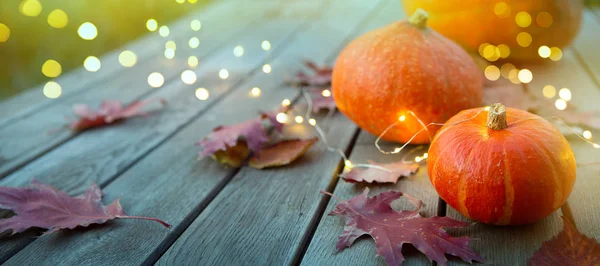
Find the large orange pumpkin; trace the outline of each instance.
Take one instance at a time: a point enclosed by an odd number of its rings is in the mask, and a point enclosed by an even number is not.
[[[567,199],[572,190],[576,176],[576,162],[569,144],[559,131],[552,125],[538,116],[518,109],[506,108],[500,104],[493,104],[487,113],[479,108],[462,111],[448,121],[435,137],[430,146],[428,157],[428,170],[431,182],[442,199],[455,209],[467,217],[487,224],[504,225],[514,225],[532,223],[546,217],[560,207]]]
[[[538,52],[539,47],[543,46],[563,48],[573,40],[579,30],[583,5],[583,0],[481,0],[403,0],[405,12],[409,15],[418,8],[426,9],[430,16],[429,24],[432,28],[471,51],[477,51],[480,46],[486,42],[495,45],[506,44],[510,49],[510,59],[525,60],[540,59]],[[517,43],[517,37],[520,33],[524,33],[520,36],[522,44],[527,44],[531,38],[531,43],[524,47]]]
[[[411,111],[426,124],[433,122],[442,123],[462,110],[481,105],[483,81],[481,73],[471,57],[460,47],[445,37],[426,27],[426,13],[420,10],[407,21],[400,21],[362,35],[345,47],[337,59],[333,70],[332,85],[333,95],[338,109],[363,129],[377,136],[402,117],[403,122],[391,129],[383,138],[391,141],[406,142],[424,127],[408,112]],[[425,130],[412,141],[416,143],[429,143],[430,138]],[[439,127],[429,127],[430,131],[433,135]]]

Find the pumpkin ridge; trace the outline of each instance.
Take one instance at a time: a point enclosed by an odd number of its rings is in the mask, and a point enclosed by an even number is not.
[[[510,172],[509,164],[508,159],[506,155],[506,147],[503,148],[504,154],[504,160],[503,158],[505,171],[504,177],[505,191],[505,203],[503,211],[503,215],[498,221],[499,224],[508,224],[510,221],[512,216],[514,200],[515,195],[514,194],[514,188],[512,185],[512,178]]]
[[[447,148],[448,149],[452,145],[446,145],[439,151],[435,161],[432,168],[434,173],[437,173],[437,166],[440,159],[443,155]],[[430,179],[432,183],[434,186],[435,188],[435,183],[436,177],[433,175],[432,174],[433,180],[431,177]]]
[[[467,191],[467,186],[466,182],[468,177],[467,176],[463,171],[463,167],[465,163],[469,163],[471,161],[472,153],[473,155],[475,149],[471,149],[469,153],[466,157],[467,158],[463,163],[463,165],[461,165],[460,173],[461,175],[458,186],[458,207],[460,208],[459,212],[463,213],[466,216],[470,218],[471,217],[468,209],[466,205]]]

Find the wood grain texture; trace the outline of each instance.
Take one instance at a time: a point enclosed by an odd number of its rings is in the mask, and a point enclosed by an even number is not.
[[[61,97],[56,99],[48,99],[42,94],[43,84],[39,85],[16,96],[0,102],[0,127],[10,120],[22,117],[52,105],[61,103],[64,99],[85,91],[94,89],[108,80],[130,75],[128,71],[122,67],[118,61],[118,56],[122,51],[127,50],[135,52],[138,58],[137,67],[151,66],[163,58],[164,42],[168,40],[173,40],[180,44],[177,48],[185,48],[191,31],[189,22],[193,19],[200,19],[206,26],[218,21],[223,21],[221,14],[236,5],[236,1],[226,0],[224,1],[215,1],[200,11],[193,11],[170,25],[171,34],[168,39],[160,36],[157,32],[149,33],[123,47],[107,53],[101,57],[102,67],[96,73],[90,73],[82,67],[76,69],[59,77],[55,81],[62,85],[63,90]],[[208,37],[215,45],[225,40],[227,32],[231,35],[232,31],[218,32],[208,27],[207,32],[199,31],[197,37]],[[252,17],[252,11],[245,13],[240,13],[240,16]],[[224,35],[215,35],[216,33]]]
[[[336,173],[341,159],[339,155],[329,152],[321,145],[316,144],[301,159],[292,166],[261,171],[244,167],[185,232],[161,258],[158,265],[278,265],[295,263],[302,248],[301,244],[319,211],[321,197],[319,190],[327,188],[332,181],[332,175]],[[366,4],[360,1],[338,1],[333,2],[327,17],[298,37],[289,49],[291,58],[286,58],[287,53],[281,56],[282,63],[307,57],[320,63],[327,57],[336,54],[338,46],[350,32],[354,24],[362,24],[359,18],[367,15],[364,9],[372,9],[375,3]],[[324,128],[332,146],[344,148],[348,144],[354,133],[355,126],[338,113],[330,120],[316,119]],[[284,135],[309,137],[317,134],[305,123],[289,126]],[[319,42],[323,38],[328,39],[319,46],[308,46],[304,44]],[[341,7],[357,13],[339,12]],[[356,10],[356,6],[362,6],[363,10]],[[297,90],[292,87],[285,90]]]
[[[359,239],[350,248],[336,254],[335,247],[339,236],[343,231],[343,222],[340,218],[326,215],[339,203],[334,199],[330,199],[326,209],[315,232],[309,247],[302,261],[302,265],[385,265],[384,259],[376,254],[376,248],[373,240],[367,236]],[[403,192],[422,200],[424,205],[420,213],[424,217],[436,216],[438,196],[430,183],[426,166],[423,164],[415,176],[407,178],[403,177],[395,184],[375,184],[353,183],[346,182],[341,179],[338,180],[333,194],[345,200],[358,196],[367,186],[370,190],[369,197],[382,192],[391,190]],[[363,131],[359,136],[365,143],[356,143],[349,159],[354,163],[368,163],[368,160],[383,163],[395,162],[401,160],[406,154],[402,153],[392,155],[386,155],[379,152],[373,144],[376,137]],[[405,253],[405,265],[430,265],[429,260],[410,245],[406,245],[403,249]],[[392,204],[393,208],[397,210],[415,209],[413,205],[405,199],[400,199]],[[383,143],[382,148],[392,150],[398,145],[394,143]],[[407,146],[405,151],[409,151],[416,146]],[[421,154],[427,150],[423,149]]]
[[[573,43],[573,49],[577,58],[594,81],[597,86],[600,86],[600,53],[598,53],[598,45],[600,42],[600,21],[589,10],[585,10],[583,14],[583,19],[581,28],[578,36]]]
[[[153,56],[159,56],[149,62],[139,64],[135,67],[121,70],[125,74],[118,77],[106,80],[85,93],[78,94],[64,99],[58,104],[50,105],[37,112],[31,113],[0,128],[0,140],[3,144],[0,148],[0,177],[4,176],[25,163],[73,138],[77,134],[66,129],[50,134],[49,132],[57,129],[66,124],[65,117],[72,117],[72,105],[80,103],[87,104],[95,108],[105,99],[118,99],[126,103],[142,98],[158,90],[148,86],[147,78],[150,73],[157,71],[162,73],[165,79],[165,85],[159,91],[168,90],[171,83],[181,83],[180,76],[181,72],[187,68],[187,58],[191,55],[195,55],[200,58],[202,64],[210,62],[217,62],[221,64],[232,64],[235,60],[232,55],[226,60],[220,57],[219,61],[207,61],[206,56],[214,53],[215,48],[220,48],[223,56],[232,50],[226,51],[224,47],[234,47],[237,40],[231,40],[227,43],[223,43],[233,34],[237,36],[243,36],[244,32],[259,34],[261,29],[249,29],[242,31],[249,19],[253,20],[261,16],[266,11],[257,11],[270,5],[262,6],[255,4],[245,12],[239,10],[250,5],[236,5],[233,11],[244,14],[235,19],[223,18],[222,14],[207,16],[204,27],[199,36],[203,39],[201,47],[197,49],[186,48],[187,40],[196,33],[190,30],[186,30],[187,36],[181,36],[180,49],[177,49],[176,57],[172,60],[166,59],[161,51]],[[214,68],[224,66],[213,63]],[[164,46],[162,42],[154,45]],[[208,66],[203,65],[204,70]]]
[[[199,101],[194,97],[195,86],[185,85],[180,81],[175,81],[150,96],[164,98],[171,103],[169,108],[157,114],[133,120],[108,128],[86,132],[42,157],[24,168],[0,181],[0,185],[9,186],[25,186],[33,178],[73,194],[81,193],[87,184],[92,181],[104,186],[113,179],[159,145],[193,118],[220,100],[222,96],[227,95],[236,84],[246,78],[248,74],[262,65],[265,59],[273,54],[264,53],[258,44],[267,37],[271,42],[274,54],[303,22],[303,18],[274,18],[265,20],[261,24],[239,36],[236,43],[246,45],[246,56],[237,59],[231,52],[231,47],[224,47],[212,57],[206,60],[204,65],[195,70],[204,87],[210,89],[211,97],[206,101]],[[230,65],[230,77],[226,80],[219,79],[217,73],[221,64]],[[18,240],[14,245],[0,245],[0,258],[13,252],[13,248],[20,245]],[[194,141],[190,140],[189,145],[193,146]],[[247,91],[239,92],[245,96]],[[213,129],[216,125],[207,129]]]

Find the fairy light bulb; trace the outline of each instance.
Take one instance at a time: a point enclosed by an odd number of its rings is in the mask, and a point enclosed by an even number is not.
[[[428,153],[424,153],[422,157],[425,159],[429,158],[428,157]]]
[[[276,116],[276,120],[280,123],[286,123],[288,121],[288,117],[287,114],[283,113],[278,113]]]
[[[597,149],[600,148],[600,145],[594,143],[593,146],[593,147]]]
[[[330,97],[331,95],[331,91],[326,89],[322,91],[322,96],[326,97]]]
[[[218,72],[220,73],[218,74],[220,78],[224,80],[228,78],[229,77],[229,73],[227,69],[222,69]]]
[[[405,115],[401,115],[398,120],[401,122],[405,121],[406,117]]]
[[[316,120],[312,118],[311,117],[308,121],[309,124],[313,126],[317,125],[316,124]]]
[[[556,88],[554,86],[550,85],[545,85],[542,90],[542,94],[547,98],[553,98],[556,94]]]
[[[351,161],[349,160],[345,160],[344,164],[345,164],[346,167],[351,168],[353,167],[353,165]]]
[[[261,94],[261,89],[257,87],[253,87],[255,88],[252,88],[250,92],[250,96],[255,97],[259,97]]]
[[[272,69],[271,65],[269,64],[265,64],[264,66],[263,64],[262,71],[267,74],[271,73]]]
[[[264,40],[261,44],[261,48],[266,51],[270,50],[271,48],[271,44],[268,40]]]
[[[586,130],[582,132],[582,134],[584,138],[589,140],[592,139],[592,133],[588,130]]]
[[[244,55],[244,47],[240,45],[236,46],[235,46],[233,50],[233,53],[235,57],[240,57]]]
[[[190,85],[196,82],[197,78],[196,73],[190,70],[186,70],[182,72],[181,77],[182,81],[186,84]]]
[[[206,100],[208,99],[210,95],[209,91],[205,88],[198,88],[197,90],[196,88],[195,94],[196,98],[200,100]]]
[[[420,162],[424,159],[423,158],[419,156],[416,156],[415,158],[415,162],[419,163]]]
[[[538,53],[541,58],[549,58],[551,54],[551,50],[550,47],[543,45],[545,46],[540,46],[538,49]]]
[[[282,106],[286,107],[290,105],[291,103],[289,99],[284,99],[281,104]]]
[[[302,116],[296,116],[294,119],[296,123],[303,123],[304,120]]]
[[[567,102],[565,100],[561,99],[557,99],[555,102],[555,107],[559,110],[565,110],[567,106]]]
[[[572,96],[570,90],[567,88],[563,88],[559,90],[559,97],[564,100],[566,101],[570,101]]]

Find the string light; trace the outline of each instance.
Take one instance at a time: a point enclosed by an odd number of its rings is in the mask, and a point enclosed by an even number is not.
[[[148,19],[146,23],[146,27],[149,31],[153,32],[157,30],[158,26],[158,24],[156,20],[154,19]]]
[[[531,82],[533,78],[532,73],[530,70],[526,69],[523,69],[518,72],[518,79],[523,83],[529,83]]]
[[[85,69],[90,72],[97,72],[101,67],[101,62],[97,57],[93,56],[88,56],[84,61],[84,63],[83,64]]]
[[[192,20],[190,24],[191,29],[194,31],[198,31],[201,29],[201,25],[202,26],[200,21],[198,20]]]
[[[68,17],[66,13],[63,10],[59,9],[54,9],[48,16],[47,21],[50,26],[54,28],[63,28],[67,26],[68,22]]]
[[[188,59],[188,66],[192,67],[196,67],[198,64],[198,58],[195,56],[190,56]]]
[[[19,9],[22,14],[26,16],[33,17],[37,16],[41,13],[42,9],[42,7],[41,3],[37,0],[25,0],[20,4]]]
[[[244,52],[244,50],[243,46],[238,45],[234,47],[233,52],[233,53],[235,57],[239,57],[243,56]]]
[[[266,51],[270,50],[271,48],[271,44],[268,40],[264,40],[263,42],[262,40],[261,47],[262,49]]]
[[[137,55],[133,52],[128,50],[124,50],[126,51],[121,52],[118,58],[120,64],[125,67],[133,67],[137,62]]]
[[[556,47],[552,47],[551,49],[550,47],[551,54],[549,58],[554,61],[559,61],[562,57],[562,52],[560,48]]]
[[[181,77],[182,81],[186,84],[190,85],[196,82],[197,78],[196,73],[190,70],[186,70],[182,72]]]
[[[550,85],[545,85],[542,90],[542,94],[547,98],[553,98],[556,94],[556,90],[554,86]]]
[[[164,56],[168,59],[173,59],[175,56],[175,50],[170,48],[166,48],[164,52]]]
[[[294,120],[295,120],[295,122],[299,124],[302,123],[303,123],[304,120],[302,116],[296,116]]]
[[[484,73],[487,79],[493,81],[497,80],[500,78],[501,74],[500,69],[496,66],[494,65],[490,65],[485,68]]]
[[[78,29],[78,34],[82,39],[87,40],[92,40],[96,38],[98,33],[96,27],[93,23],[89,22],[84,22],[86,23],[81,24],[79,28]]]
[[[322,94],[323,97],[330,97],[331,95],[331,91],[327,89],[326,89],[324,90],[323,90],[321,94]]]
[[[200,42],[199,38],[195,37],[193,37],[189,39],[188,44],[190,48],[197,48],[199,46]]]
[[[530,45],[532,41],[532,38],[530,34],[526,32],[520,32],[517,36],[517,42],[520,46],[525,47],[531,46]]]
[[[565,100],[561,99],[557,99],[555,102],[555,107],[559,110],[565,110],[567,106],[567,102]]]
[[[158,88],[162,86],[164,83],[164,78],[162,74],[157,72],[154,72],[149,75],[147,80],[149,85],[154,88]]]
[[[291,103],[289,99],[284,99],[281,104],[283,107],[286,107],[290,105]]]
[[[540,46],[538,50],[539,57],[546,58],[550,57],[551,53],[551,49],[547,46]]]
[[[536,21],[539,26],[543,28],[547,28],[551,26],[553,22],[553,19],[551,14],[547,12],[539,12],[536,17]]]
[[[159,29],[159,35],[163,37],[165,37],[169,36],[170,32],[170,29],[166,26],[161,26]]]
[[[316,124],[316,120],[312,118],[311,117],[308,121],[309,124],[313,126],[317,125]]]
[[[209,98],[210,94],[208,90],[204,88],[198,88],[197,90],[196,88],[195,94],[196,98],[200,100],[207,100]]]
[[[59,83],[52,81],[48,81],[43,88],[43,93],[47,98],[54,99],[60,97],[62,93],[62,88]]]
[[[165,49],[171,49],[176,50],[176,43],[174,41],[170,40],[171,41],[167,41],[165,44]]]
[[[516,24],[521,27],[524,28],[528,27],[531,24],[532,20],[532,19],[529,13],[524,11],[523,11],[516,13],[515,20]]]
[[[222,69],[218,72],[220,73],[218,74],[220,78],[224,80],[228,78],[229,77],[229,73],[227,69]]]
[[[6,42],[9,39],[10,35],[10,29],[4,24],[0,23],[0,43]]]
[[[406,116],[405,115],[401,115],[398,120],[401,122],[405,121],[406,120]]]
[[[587,139],[589,140],[592,139],[592,133],[588,130],[586,130],[582,132],[582,136]]]
[[[255,97],[259,97],[261,95],[261,91],[260,88],[256,87],[252,88],[250,92],[250,96]]]
[[[288,119],[288,118],[287,114],[283,113],[279,113],[276,115],[276,119],[279,123],[283,123],[283,124],[287,123]]]
[[[271,65],[269,64],[265,64],[264,66],[263,64],[262,71],[267,74],[271,73],[272,69]]]
[[[572,96],[571,93],[571,91],[567,88],[563,88],[559,90],[559,97],[564,100],[566,101],[570,101]]]
[[[42,73],[47,77],[53,78],[57,77],[61,74],[62,70],[61,64],[56,61],[51,59],[46,61],[45,62],[42,66]]]

